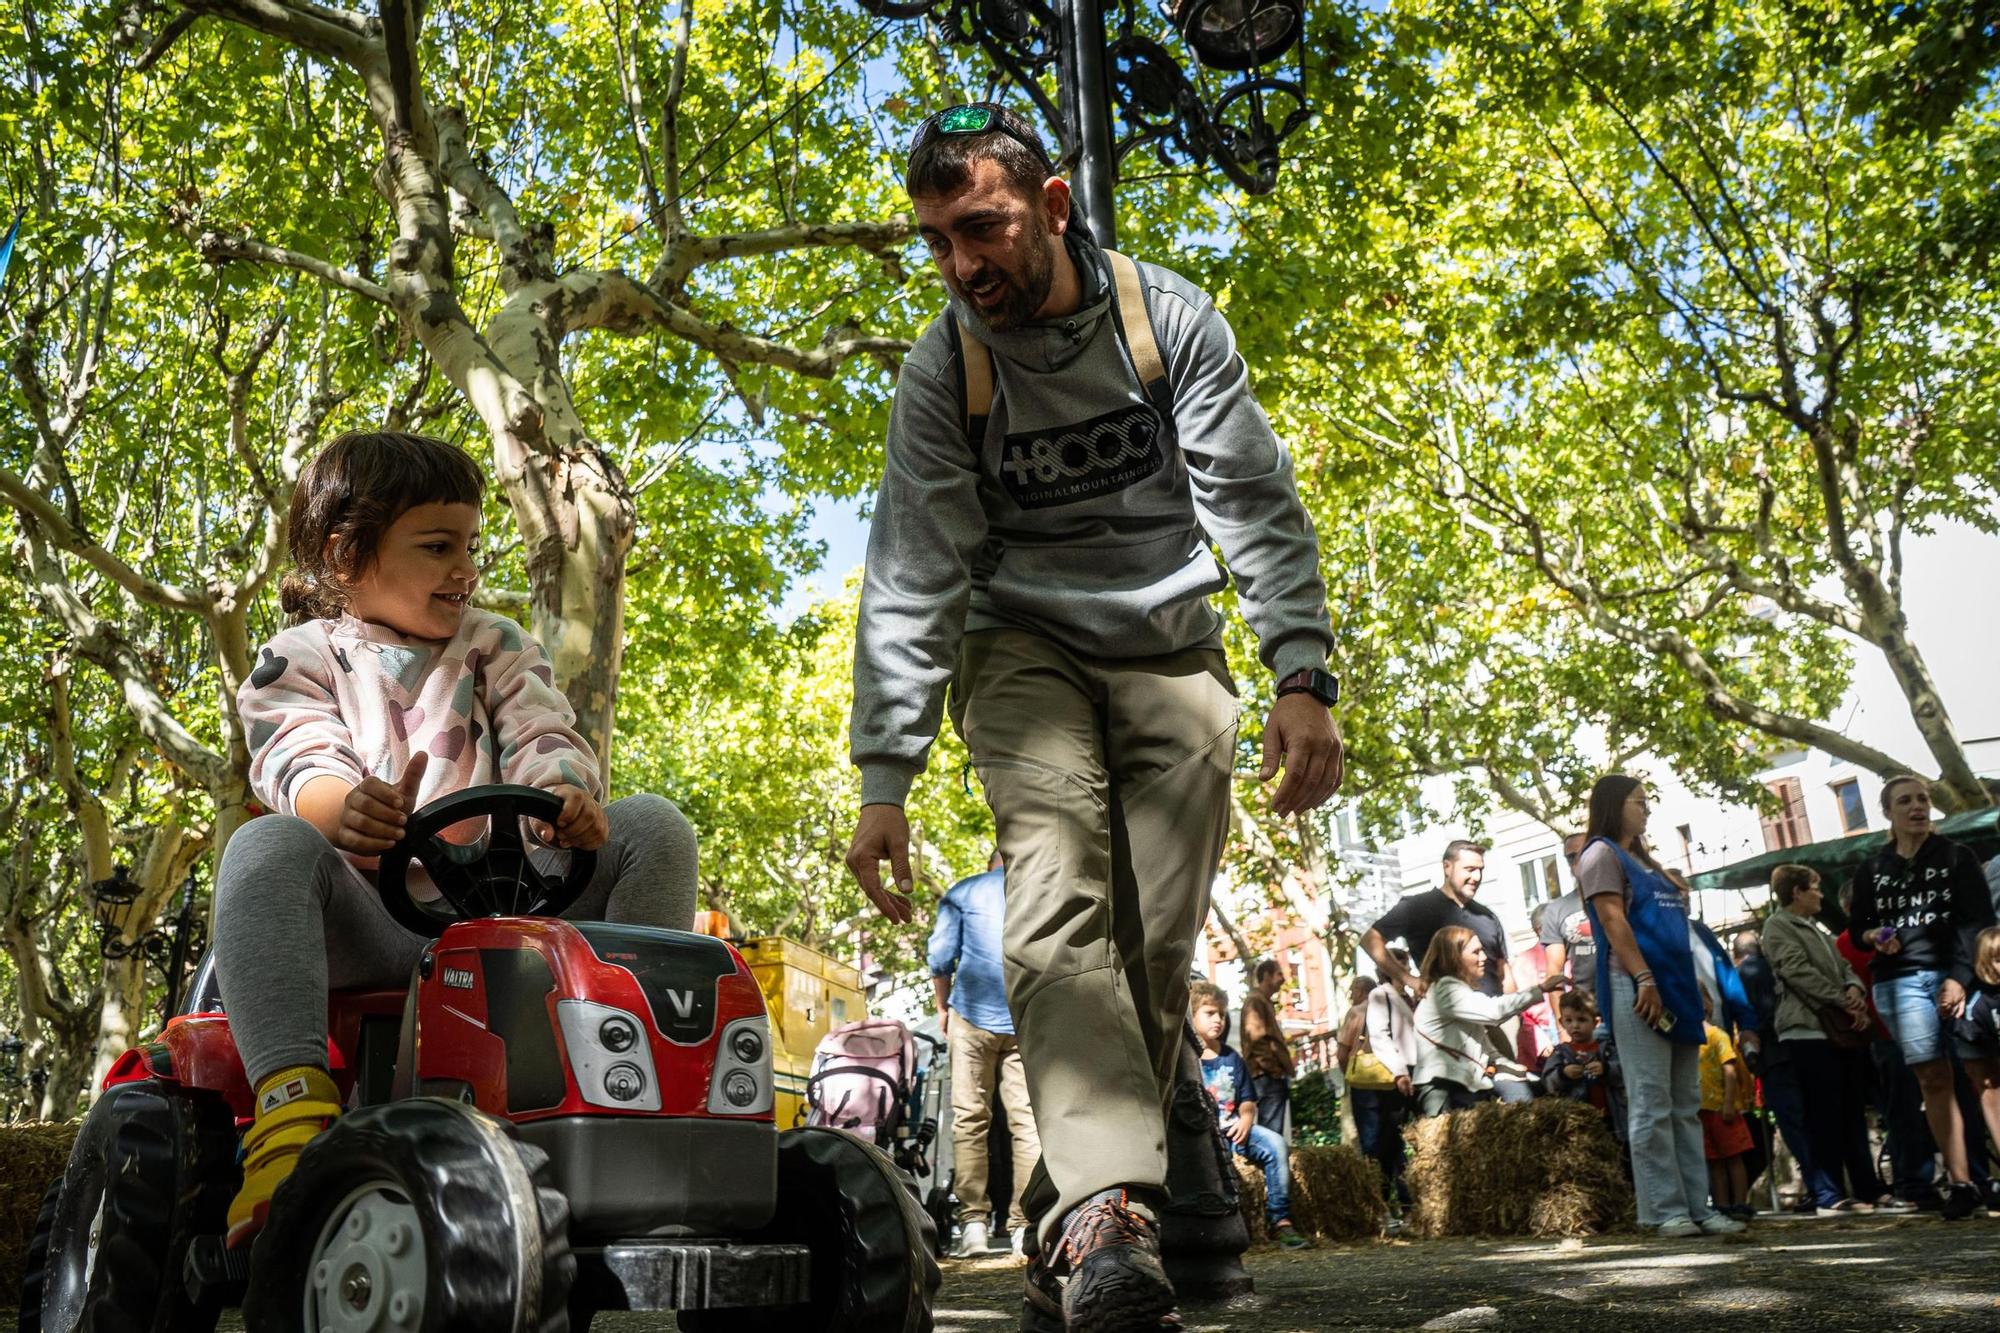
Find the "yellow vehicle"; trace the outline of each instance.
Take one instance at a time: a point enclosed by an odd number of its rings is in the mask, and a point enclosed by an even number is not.
[[[806,1112],[806,1083],[815,1047],[828,1031],[866,1016],[866,1000],[859,971],[813,948],[782,937],[762,937],[743,940],[738,946],[763,991],[771,1020],[776,1123],[781,1129],[803,1123]]]

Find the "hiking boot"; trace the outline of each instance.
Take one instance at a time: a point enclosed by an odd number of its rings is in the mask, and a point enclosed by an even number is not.
[[[255,1120],[243,1137],[243,1182],[227,1213],[226,1246],[233,1249],[250,1245],[264,1227],[272,1194],[290,1174],[304,1148],[341,1113],[338,1091],[326,1071],[313,1067],[293,1067],[268,1076],[257,1088]]]
[[[1041,1262],[1039,1254],[1031,1252],[1025,1278],[1024,1307],[1019,1326],[1020,1333],[1066,1333],[1067,1327],[1062,1309],[1063,1284]],[[1147,1328],[1147,1333],[1180,1333],[1185,1328],[1177,1313],[1168,1312]]]
[[[956,1257],[976,1257],[984,1255],[990,1248],[990,1232],[987,1222],[976,1220],[969,1220],[962,1224],[958,1240],[953,1252]]]
[[[1163,1327],[1178,1327],[1178,1320],[1163,1325],[1162,1320],[1173,1315],[1177,1297],[1161,1263],[1157,1223],[1131,1208],[1127,1190],[1113,1189],[1095,1193],[1069,1215],[1045,1270],[1054,1278],[1062,1278],[1061,1312],[1067,1333],[1149,1333]]]
[[[1289,1250],[1295,1250],[1312,1247],[1312,1241],[1297,1230],[1290,1220],[1278,1222],[1272,1229],[1274,1241],[1282,1248]]]
[[[1982,1191],[1974,1184],[1967,1182],[1953,1182],[1946,1191],[1941,1213],[1945,1221],[1958,1221],[1988,1211]]]

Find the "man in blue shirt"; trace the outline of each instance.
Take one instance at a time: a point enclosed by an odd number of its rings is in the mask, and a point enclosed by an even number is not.
[[[1021,1204],[1023,1188],[1040,1157],[1040,1145],[1003,980],[1002,943],[1005,914],[1004,868],[996,850],[985,873],[956,882],[940,902],[927,954],[936,1002],[950,1050],[955,1176],[960,1234],[957,1254],[977,1254],[989,1248],[988,1142],[993,1094],[997,1083],[1012,1139],[1014,1192],[1007,1227],[1013,1248],[1019,1253],[1028,1222]]]

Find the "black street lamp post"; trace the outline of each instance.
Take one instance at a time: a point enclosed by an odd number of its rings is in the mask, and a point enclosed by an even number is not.
[[[1113,189],[1122,163],[1137,148],[1150,145],[1164,165],[1212,166],[1240,188],[1257,195],[1275,189],[1281,144],[1309,115],[1301,80],[1259,74],[1300,44],[1304,0],[1172,0],[1162,13],[1203,68],[1243,75],[1210,102],[1164,45],[1140,31],[1133,0],[1117,0],[1116,39],[1107,40],[1106,0],[857,0],[868,13],[899,20],[933,16],[945,41],[982,48],[994,64],[996,82],[1004,78],[1034,102],[1056,134],[1060,160],[1071,168],[1075,199],[1095,237],[1104,245],[1116,245]],[[1059,100],[1050,102],[1037,77],[1054,68]]]

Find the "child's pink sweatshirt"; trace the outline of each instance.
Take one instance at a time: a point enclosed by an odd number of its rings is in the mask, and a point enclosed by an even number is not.
[[[285,630],[264,647],[237,700],[250,751],[250,786],[261,802],[274,811],[295,815],[294,798],[306,779],[328,773],[356,785],[368,774],[394,784],[416,750],[431,754],[416,805],[471,786],[501,781],[541,788],[567,782],[603,800],[600,768],[586,741],[574,729],[575,716],[538,642],[510,619],[469,607],[455,636],[446,641],[405,638],[394,630],[347,617],[315,620]]]

